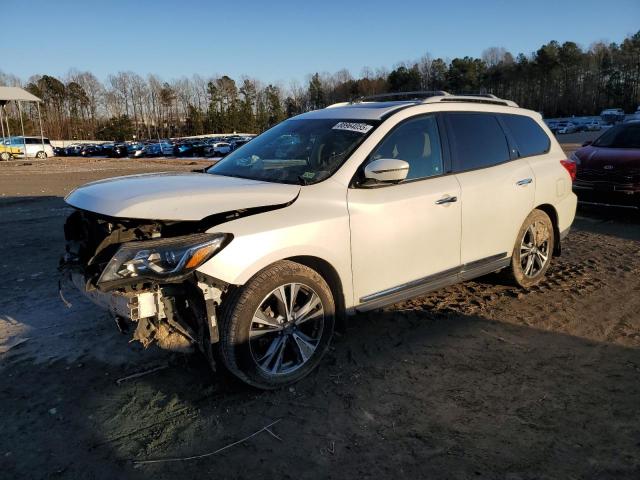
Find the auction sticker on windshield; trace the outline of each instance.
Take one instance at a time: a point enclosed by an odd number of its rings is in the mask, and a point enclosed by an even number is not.
[[[374,127],[368,124],[362,123],[340,122],[335,125],[332,129],[337,130],[344,130],[353,131],[361,133],[366,133]]]

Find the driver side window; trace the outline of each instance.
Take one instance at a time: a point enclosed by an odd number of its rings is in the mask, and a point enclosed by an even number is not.
[[[436,118],[430,115],[406,121],[394,129],[372,153],[370,161],[385,158],[404,160],[409,164],[409,170],[406,180],[425,178],[441,175],[443,171],[443,163],[440,139]]]

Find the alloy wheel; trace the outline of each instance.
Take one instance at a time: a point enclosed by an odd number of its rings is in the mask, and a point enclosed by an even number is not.
[[[280,375],[289,374],[297,370],[310,360],[318,347],[324,328],[324,308],[320,296],[310,287],[301,283],[289,283],[277,287],[264,298],[255,312],[251,322],[249,340],[251,354],[256,364],[265,373],[271,375]]]
[[[551,236],[547,225],[541,221],[536,221],[528,227],[523,236],[520,247],[520,262],[524,275],[530,278],[534,277],[542,271],[549,260],[550,254],[550,240]]]

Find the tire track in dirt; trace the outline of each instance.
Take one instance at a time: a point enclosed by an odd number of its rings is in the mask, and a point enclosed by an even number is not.
[[[455,314],[482,315],[488,318],[555,331],[571,332],[572,328],[578,328],[581,312],[588,307],[583,303],[590,303],[593,296],[598,299],[595,310],[620,307],[618,292],[628,291],[630,298],[639,297],[638,275],[640,271],[640,245],[636,241],[616,238],[584,231],[573,232],[566,240],[563,255],[555,257],[544,281],[528,290],[509,285],[500,274],[494,274],[446,288],[428,295],[399,303],[385,310],[391,312],[406,312],[421,313],[434,318]],[[594,339],[615,342],[623,337],[635,344],[638,339],[637,326],[630,322],[634,317],[632,312],[620,312],[620,318],[615,325],[597,327],[587,336]],[[593,245],[604,245],[602,249],[593,250]],[[606,300],[607,295],[616,299],[612,302]]]

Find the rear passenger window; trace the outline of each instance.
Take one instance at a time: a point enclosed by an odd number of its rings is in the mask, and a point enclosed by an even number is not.
[[[447,114],[451,145],[453,153],[453,165],[454,171],[463,171],[493,166],[510,160],[509,148],[505,134],[495,115],[482,113],[454,113]]]
[[[529,117],[520,115],[502,114],[501,118],[507,127],[516,143],[516,146],[520,157],[524,157],[543,154],[549,150],[550,145],[550,141],[547,135],[533,119]]]

